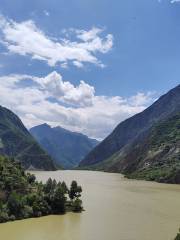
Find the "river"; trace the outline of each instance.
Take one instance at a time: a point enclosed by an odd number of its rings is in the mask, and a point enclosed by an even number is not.
[[[57,171],[55,172],[33,172],[36,176],[38,180],[46,181],[50,177],[60,180],[65,180],[69,185],[72,180],[77,180],[79,184],[83,186],[83,203],[85,210],[83,213],[69,213],[59,216],[49,216],[40,218],[24,220],[0,224],[0,240],[170,240],[174,239],[180,225],[180,185],[169,185],[143,181],[129,180],[124,178],[120,174],[86,171]]]

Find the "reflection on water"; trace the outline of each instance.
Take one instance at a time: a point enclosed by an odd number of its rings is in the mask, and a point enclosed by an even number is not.
[[[57,216],[51,216],[40,218],[12,222],[0,225],[0,240],[111,240],[172,240],[180,226],[180,186],[176,185],[170,185],[141,181],[128,180],[123,178],[121,174],[114,174],[86,171],[57,171],[55,172],[35,172],[38,180],[46,181],[50,177],[60,180],[64,180],[69,184],[72,180],[76,180],[83,186],[83,201],[86,211],[80,214],[76,213],[69,213],[65,215]]]

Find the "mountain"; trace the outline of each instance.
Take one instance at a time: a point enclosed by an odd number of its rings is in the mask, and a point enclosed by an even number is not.
[[[47,170],[55,170],[55,167],[53,161],[49,156],[39,145],[31,135],[27,129],[25,127],[19,118],[14,113],[7,109],[1,106],[0,107],[0,155],[6,155],[14,158],[17,160],[19,160],[26,169],[31,168]]]
[[[130,118],[119,124],[111,134],[86,156],[79,165],[82,167],[103,170],[113,172],[122,172],[132,177],[143,178],[147,178],[151,179],[150,174],[151,170],[153,171],[152,175],[155,174],[154,169],[157,169],[156,173],[157,175],[154,180],[175,182],[180,181],[178,174],[174,173],[175,179],[170,178],[166,172],[172,167],[177,167],[180,159],[179,146],[179,142],[178,138],[179,134],[179,127],[180,99],[180,84],[178,86],[159,98],[154,104],[142,112]],[[169,138],[170,134],[173,139],[170,143]],[[159,169],[163,167],[163,171],[158,173]],[[168,133],[166,133],[166,126],[168,126]],[[163,128],[163,131],[160,135],[159,133]],[[175,161],[175,165],[171,162],[171,161]],[[141,171],[143,168],[143,174]],[[157,142],[154,141],[155,138]]]
[[[140,179],[154,180],[160,182],[180,183],[180,111],[178,114],[171,117],[166,120],[160,122],[151,128],[147,135],[138,141],[134,142],[130,147],[126,153],[123,158],[121,156],[122,161],[121,166],[124,166],[121,169],[128,177]]]
[[[60,127],[56,127],[52,128],[47,124],[41,124],[43,125],[36,126],[30,129],[30,132],[44,149],[49,153],[56,162],[57,164],[61,164],[64,168],[69,169],[74,167],[78,165],[80,161],[84,158],[87,153],[95,147],[98,143],[98,141],[94,139],[91,139],[84,135],[79,133],[73,132],[70,131]]]

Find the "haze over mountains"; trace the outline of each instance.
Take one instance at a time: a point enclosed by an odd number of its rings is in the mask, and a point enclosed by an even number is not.
[[[29,132],[18,117],[12,112],[4,107],[0,107],[0,155],[6,155],[12,157],[21,162],[26,169],[30,168],[46,170],[55,170],[57,166],[62,166],[66,169],[71,169],[78,166],[81,168],[123,173],[127,176],[133,178],[151,180],[172,183],[180,183],[180,85],[179,85],[159,98],[155,103],[142,112],[130,118],[119,124],[109,136],[100,143],[96,139],[91,139],[80,133],[72,132],[60,127],[50,127],[47,123],[31,128]]]
[[[51,128],[48,124],[44,124],[34,127],[29,131],[25,127],[19,117],[9,110],[5,108],[0,106],[0,155],[4,155],[15,158],[16,160],[20,161],[25,169],[54,170],[63,166],[63,168],[72,168],[78,165],[88,152],[99,143],[97,140],[88,138],[88,137],[82,134],[69,131],[60,127]]]
[[[153,180],[171,182],[180,182],[180,146],[179,139],[180,131],[179,133],[180,123],[179,119],[180,107],[180,84],[178,86],[159,98],[154,104],[142,112],[126,120],[118,125],[112,133],[86,156],[80,164],[80,167],[103,170],[113,172],[122,172],[129,175],[139,178],[141,177]],[[159,171],[162,167],[164,171]]]
[[[19,118],[19,117],[9,110],[5,108],[0,106],[0,155],[6,155],[14,158],[17,160],[19,160],[26,169],[31,168],[46,170],[54,170],[56,169],[52,159],[51,158],[39,145],[31,135],[27,129],[25,127]]]
[[[86,136],[80,133],[74,132],[72,132],[61,127],[52,127],[47,124],[41,124],[43,125],[36,126],[30,129],[30,132],[39,143],[40,144],[42,148],[44,148],[55,161],[57,165],[61,164],[60,165],[67,169],[69,169],[77,166],[82,159],[99,143],[97,140],[89,138]]]

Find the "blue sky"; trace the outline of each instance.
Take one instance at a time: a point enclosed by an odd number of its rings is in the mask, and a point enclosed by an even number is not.
[[[180,68],[180,2],[167,0],[110,0],[50,0],[33,0],[29,1],[17,0],[0,0],[0,39],[0,64],[1,98],[0,103],[11,109],[19,115],[27,127],[46,122],[52,125],[60,125],[74,131],[79,131],[96,138],[102,139],[122,120],[142,110],[154,101],[158,96],[179,84]]]

